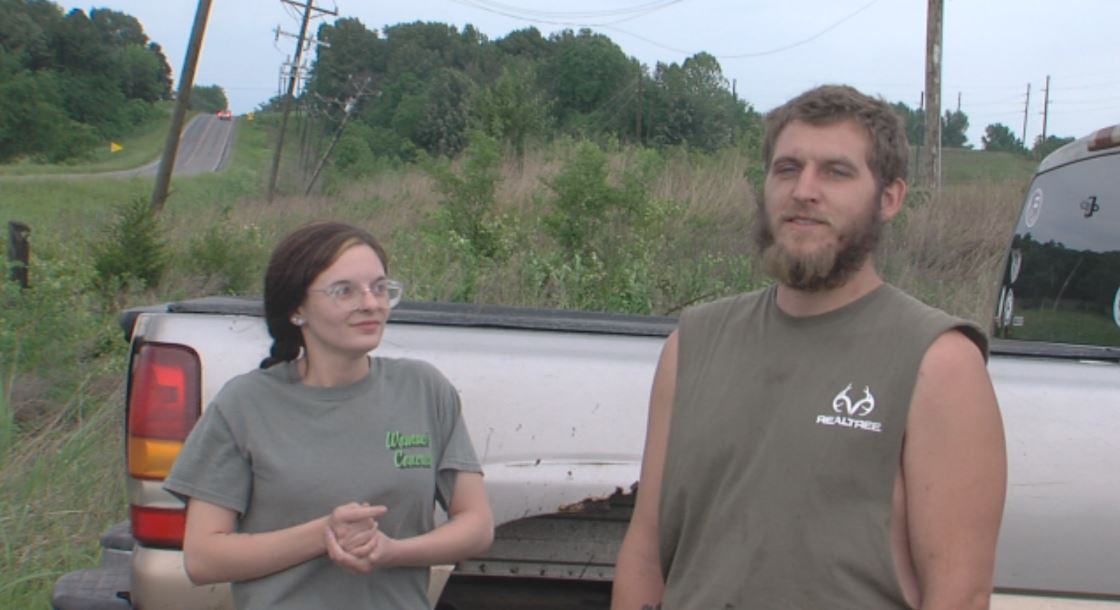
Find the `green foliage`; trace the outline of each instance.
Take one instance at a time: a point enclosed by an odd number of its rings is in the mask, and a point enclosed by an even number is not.
[[[192,89],[189,105],[189,109],[210,113],[215,113],[221,110],[228,108],[228,101],[223,88],[217,85],[203,86],[195,85]]]
[[[960,110],[954,111],[947,110],[942,120],[942,125],[941,142],[943,146],[954,148],[972,148],[967,142],[967,132],[969,125],[968,116]]]
[[[908,141],[911,145],[918,146],[925,142],[925,132],[926,128],[925,113],[924,109],[920,108],[912,109],[903,102],[896,102],[891,106],[899,115],[903,120]]]
[[[272,244],[267,243],[259,227],[252,225],[238,227],[231,224],[229,218],[230,211],[228,207],[223,213],[220,221],[212,223],[204,232],[188,239],[185,260],[187,269],[200,276],[210,291],[226,294],[242,294],[260,292],[259,285]]]
[[[648,121],[652,143],[661,146],[685,145],[709,152],[732,146],[742,135],[760,133],[760,118],[743,102],[734,96],[717,60],[707,53],[699,53],[686,59],[683,64],[657,64],[653,78]]]
[[[1051,135],[1043,139],[1041,136],[1037,137],[1031,151],[1035,158],[1040,160],[1068,143],[1073,142],[1075,138],[1071,137],[1062,137]]]
[[[501,75],[493,84],[478,95],[473,106],[474,121],[489,135],[508,144],[513,150],[518,159],[523,159],[527,143],[532,139],[544,139],[551,125],[550,107],[541,90],[536,86],[537,76],[535,67],[527,62],[510,63],[504,67]]]
[[[136,18],[107,9],[91,9],[89,16],[77,8],[64,15],[59,7],[46,0],[29,1],[5,0],[0,6],[4,18],[0,30],[0,164],[27,157],[57,162],[84,156],[98,143],[128,135],[149,116],[152,103],[170,96],[170,70],[159,46],[149,42]]]
[[[471,263],[481,259],[498,259],[508,254],[501,232],[501,221],[494,216],[495,192],[500,173],[501,151],[495,139],[473,129],[469,134],[470,144],[463,154],[460,171],[456,173],[448,162],[440,160],[432,160],[427,163],[427,170],[435,181],[437,190],[443,195],[440,224],[456,242],[461,241]]]
[[[158,219],[146,199],[137,197],[127,203],[117,207],[113,224],[101,229],[98,236],[91,246],[95,276],[94,284],[105,293],[127,287],[150,288],[157,286],[168,265],[167,247]]]
[[[1000,152],[1027,153],[1026,147],[1023,144],[1014,134],[1009,127],[1000,123],[994,123],[987,126],[985,130],[985,134],[982,138],[983,150],[987,151]]]

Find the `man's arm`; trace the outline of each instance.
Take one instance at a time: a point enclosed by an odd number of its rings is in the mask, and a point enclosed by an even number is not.
[[[921,594],[920,609],[988,609],[992,590],[996,545],[1006,491],[1006,451],[1002,422],[992,386],[982,355],[975,345],[959,331],[949,331],[934,340],[920,366],[908,423],[902,461],[911,554]]]
[[[652,610],[660,608],[664,587],[659,555],[658,506],[677,374],[677,333],[673,331],[664,345],[652,385],[647,431],[637,499],[629,527],[619,552],[616,567],[611,606],[612,610]]]

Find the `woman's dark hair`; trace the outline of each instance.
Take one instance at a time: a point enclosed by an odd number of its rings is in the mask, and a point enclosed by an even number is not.
[[[296,360],[304,346],[301,329],[292,323],[291,316],[304,301],[308,288],[317,276],[335,262],[344,251],[355,245],[366,245],[373,249],[387,272],[389,265],[385,250],[371,234],[359,228],[341,222],[321,221],[307,224],[295,230],[282,239],[272,252],[265,275],[264,290],[264,310],[268,332],[273,339],[270,355],[261,362],[260,368],[267,368],[277,363]]]

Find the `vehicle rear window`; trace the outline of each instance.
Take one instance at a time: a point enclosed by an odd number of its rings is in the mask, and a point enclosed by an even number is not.
[[[1120,154],[1110,154],[1082,160],[1056,168],[1036,177],[1027,194],[1027,200],[1016,230],[1004,275],[996,313],[995,336],[1010,339],[1120,347],[1120,173]]]

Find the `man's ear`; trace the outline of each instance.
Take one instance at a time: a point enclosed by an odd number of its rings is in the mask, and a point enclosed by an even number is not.
[[[884,222],[889,220],[895,216],[901,209],[903,201],[907,192],[907,185],[905,181],[900,178],[896,178],[893,182],[885,186],[880,197],[880,206],[879,210],[880,218]]]

